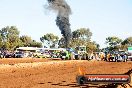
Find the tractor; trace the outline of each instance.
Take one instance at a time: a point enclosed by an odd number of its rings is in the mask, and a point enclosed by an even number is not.
[[[75,50],[77,54],[75,55],[75,59],[84,60],[85,60],[87,59],[87,55],[86,46],[77,46],[75,49]]]

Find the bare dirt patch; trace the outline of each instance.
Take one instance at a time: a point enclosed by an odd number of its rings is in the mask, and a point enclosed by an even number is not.
[[[86,73],[89,74],[122,74],[126,72],[131,69],[132,69],[132,62],[112,62],[86,61],[82,61],[78,60],[78,61],[73,60],[69,61],[55,61],[40,59],[26,59],[22,60],[14,59],[6,59],[8,60],[2,59],[4,60],[0,60],[1,65],[0,66],[0,88],[81,88],[95,88],[99,86],[97,85],[90,85],[78,86],[75,79],[76,79],[76,77],[79,73],[78,69],[79,67],[83,67],[84,68]]]

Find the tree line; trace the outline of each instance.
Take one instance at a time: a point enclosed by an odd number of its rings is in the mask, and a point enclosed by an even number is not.
[[[27,46],[30,47],[42,47],[42,43],[41,42],[37,42],[30,37],[31,36],[24,35],[20,36],[20,32],[17,27],[13,26],[7,26],[3,28],[0,30],[0,48],[4,50],[6,49],[7,50],[14,50],[19,47],[24,47],[22,46],[27,47]]]
[[[92,33],[89,28],[82,28],[78,29],[72,32],[72,38],[70,42],[69,47],[74,48],[78,46],[82,46],[83,45],[87,47],[87,52],[97,52],[105,50],[103,49],[110,51],[114,51],[125,50],[123,51],[127,50],[128,47],[132,46],[132,36],[129,37],[125,39],[124,40],[116,36],[110,36],[106,38],[105,43],[107,46],[106,48],[100,49],[100,45],[96,43],[97,42],[91,40],[92,34]],[[48,44],[50,48],[55,47],[56,44],[58,44],[60,48],[64,48],[65,46],[65,42],[63,37],[59,39],[59,37],[51,33],[48,33],[44,35],[40,38],[41,42],[46,43]]]
[[[129,37],[123,40],[121,38],[114,36],[110,36],[112,37],[107,37],[106,40],[106,42],[105,42],[108,46],[105,48],[110,51],[115,51],[122,50],[126,51],[128,47],[132,47],[132,36]]]
[[[20,36],[20,32],[16,26],[7,26],[3,28],[0,31],[0,47],[1,49],[14,50],[19,47],[44,47],[41,45],[45,44],[49,46],[50,48],[54,48],[58,45],[59,48],[64,48],[65,42],[63,37],[60,38],[56,35],[52,33],[48,33],[43,35],[43,36],[40,37],[40,41],[42,42],[38,42],[34,40],[29,36],[28,35],[24,35]],[[100,45],[96,43],[97,42],[91,40],[92,34],[92,33],[89,28],[80,28],[72,32],[72,38],[69,45],[70,48],[74,48],[78,46],[82,46],[82,45],[87,47],[87,52],[96,52],[100,51]],[[126,50],[128,46],[132,46],[132,37],[129,37],[124,40],[121,39],[115,36],[109,36],[111,37],[107,37],[105,42],[108,46],[105,48],[112,51],[113,50],[117,50],[121,49],[122,50]]]

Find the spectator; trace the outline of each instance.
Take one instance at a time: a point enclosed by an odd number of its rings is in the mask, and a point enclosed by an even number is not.
[[[127,60],[127,54],[125,53],[122,58],[123,58],[124,62],[128,61]]]
[[[74,60],[75,58],[75,53],[73,52],[72,51],[70,57],[71,55],[71,60]]]
[[[101,61],[103,61],[105,57],[105,56],[102,52],[100,55]]]
[[[63,61],[66,57],[66,54],[63,50],[61,53],[61,58]]]
[[[109,52],[107,55],[107,60],[110,61],[110,56],[111,56]]]

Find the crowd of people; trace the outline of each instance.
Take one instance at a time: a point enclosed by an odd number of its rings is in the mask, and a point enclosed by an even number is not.
[[[126,62],[128,58],[128,54],[124,52],[121,53],[117,52],[119,53],[115,53],[111,52],[113,53],[107,52],[101,52],[99,53],[92,53],[90,57],[90,59],[94,59],[104,61],[113,61],[117,62],[118,61],[122,61]]]

